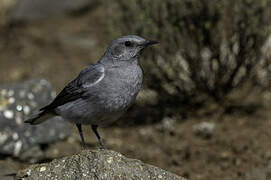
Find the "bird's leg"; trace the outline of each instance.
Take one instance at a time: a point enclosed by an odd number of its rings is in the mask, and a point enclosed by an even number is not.
[[[92,129],[96,136],[98,140],[101,147],[101,149],[106,149],[101,137],[100,136],[97,130],[98,126],[96,125],[91,125]]]
[[[77,128],[79,132],[82,143],[83,147],[83,149],[86,149],[86,144],[85,143],[83,134],[81,124],[76,124]]]

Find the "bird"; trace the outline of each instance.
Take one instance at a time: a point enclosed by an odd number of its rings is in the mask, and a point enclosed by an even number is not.
[[[127,35],[118,38],[112,41],[101,58],[100,58],[96,64],[89,64],[84,68],[82,70],[76,78],[67,84],[51,103],[43,107],[36,113],[23,122],[33,125],[39,124],[49,119],[54,116],[61,116],[63,119],[75,124],[78,130],[84,150],[86,146],[82,129],[82,125],[90,125],[99,142],[100,148],[105,149],[105,145],[101,137],[98,132],[98,127],[108,125],[116,121],[134,102],[142,86],[143,78],[143,72],[139,60],[143,50],[147,47],[158,43],[158,41],[146,39],[136,35]]]

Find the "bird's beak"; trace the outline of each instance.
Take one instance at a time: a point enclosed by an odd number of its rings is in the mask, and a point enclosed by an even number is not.
[[[143,45],[146,47],[152,45],[159,43],[158,41],[152,40],[146,40]]]

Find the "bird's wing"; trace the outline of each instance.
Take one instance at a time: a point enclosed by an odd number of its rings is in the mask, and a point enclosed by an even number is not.
[[[80,73],[77,78],[70,82],[57,96],[52,103],[40,109],[42,111],[51,111],[55,109],[57,107],[63,105],[67,103],[75,100],[81,98],[82,94],[86,91],[86,89],[97,84],[104,78],[105,70],[103,65],[101,64],[93,64],[95,65],[90,65],[83,69]]]

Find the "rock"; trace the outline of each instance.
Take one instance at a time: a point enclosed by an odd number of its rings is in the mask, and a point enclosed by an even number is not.
[[[46,159],[47,156],[46,155],[44,151],[43,152],[40,146],[33,146],[35,147],[31,147],[25,151],[24,150],[21,154],[20,152],[19,159],[22,161],[33,163],[35,163],[41,160]]]
[[[10,20],[13,21],[23,21],[23,22],[41,19],[47,18],[51,16],[56,15],[62,14],[68,12],[77,11],[86,7],[92,6],[98,2],[99,1],[91,0],[56,0],[24,0],[17,0],[17,3],[13,9],[10,14]]]
[[[50,83],[45,80],[31,80],[20,83],[0,86],[0,153],[7,155],[12,155],[19,158],[22,153],[27,154],[25,151],[41,144],[46,144],[66,138],[70,133],[70,124],[59,117],[55,117],[52,119],[46,122],[36,126],[32,126],[23,122],[29,116],[38,109],[52,101],[55,96],[55,92],[53,91]],[[34,154],[37,156],[37,153]]]
[[[205,139],[208,138],[209,138],[213,135],[214,127],[215,129],[215,124],[211,122],[201,122],[201,123],[194,125],[193,129],[196,135],[197,135]]]
[[[126,158],[126,157],[117,152],[105,150],[85,150],[80,153],[69,157],[65,157],[60,159],[56,159],[49,163],[40,164],[31,166],[26,169],[19,171],[16,176],[16,179],[35,180],[37,179],[42,180],[56,179],[60,180],[69,179],[75,179],[79,180],[82,179],[107,180],[116,179],[120,180],[127,179],[131,180],[140,179],[149,180],[147,179],[176,180],[185,180],[185,179],[174,174],[153,166],[145,164],[138,160]]]
[[[176,134],[174,133],[176,128],[175,125],[176,127],[176,119],[168,117],[164,117],[160,123],[155,126],[157,129],[158,130],[161,132],[166,132],[172,135]]]

